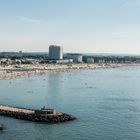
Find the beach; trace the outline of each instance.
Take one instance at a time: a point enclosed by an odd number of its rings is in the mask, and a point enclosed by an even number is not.
[[[29,77],[34,76],[47,75],[51,73],[62,72],[68,72],[76,70],[87,69],[105,69],[121,67],[128,66],[139,66],[139,64],[132,63],[130,64],[94,64],[80,63],[78,64],[40,64],[36,65],[32,64],[28,65],[12,65],[6,66],[4,67],[0,66],[0,80],[9,79],[13,79],[23,77]]]

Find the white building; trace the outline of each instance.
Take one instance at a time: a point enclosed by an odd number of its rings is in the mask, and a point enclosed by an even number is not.
[[[50,44],[49,51],[49,59],[52,60],[62,60],[63,58],[63,48],[59,46],[51,45]]]
[[[82,54],[72,53],[68,53],[67,55],[67,59],[72,59],[74,63],[82,63],[84,61],[82,60],[83,58]]]

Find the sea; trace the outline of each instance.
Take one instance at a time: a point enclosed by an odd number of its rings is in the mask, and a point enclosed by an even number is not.
[[[73,115],[77,118],[76,120],[63,123],[53,124],[40,123],[21,120],[0,116],[0,123],[4,124],[5,127],[3,131],[0,131],[0,140],[140,140],[140,67],[130,66],[132,67],[126,67],[106,69],[86,70],[78,70],[71,72],[62,72],[43,76],[39,76],[27,78],[22,78],[6,80],[0,80],[0,104],[21,107],[31,108],[35,109],[39,109],[44,106],[55,109],[58,111],[67,113]]]

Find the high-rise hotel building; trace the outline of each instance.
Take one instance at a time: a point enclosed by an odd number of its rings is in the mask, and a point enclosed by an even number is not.
[[[63,58],[63,48],[61,46],[51,45],[49,47],[49,59],[52,60],[62,60]]]

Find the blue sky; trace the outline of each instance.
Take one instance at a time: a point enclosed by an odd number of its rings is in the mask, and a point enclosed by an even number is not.
[[[140,54],[140,17],[139,19],[140,11],[140,0],[0,0],[0,51],[20,51],[18,50],[27,51],[48,51],[48,47],[50,44],[54,44],[63,46],[65,52],[98,53],[119,53]]]

